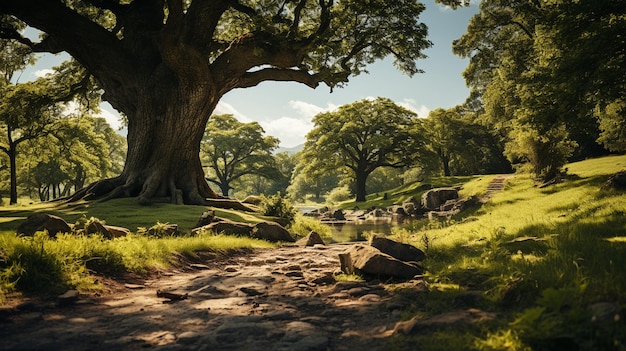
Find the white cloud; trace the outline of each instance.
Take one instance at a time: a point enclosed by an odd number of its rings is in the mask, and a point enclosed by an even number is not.
[[[271,135],[277,137],[280,141],[280,145],[284,147],[293,147],[304,143],[306,135],[313,127],[313,124],[309,121],[291,117],[281,117],[277,119],[262,121],[259,122],[265,131],[267,135]]]
[[[213,114],[217,115],[230,114],[234,116],[237,120],[244,123],[248,123],[253,121],[253,119],[249,118],[242,113],[240,112],[234,107],[226,102],[220,101],[213,112]]]
[[[42,70],[37,70],[32,73],[38,78],[42,78],[48,76],[46,75],[51,75],[55,73],[55,70],[49,69],[40,69]]]
[[[430,112],[430,109],[425,106],[426,105],[417,106],[417,102],[413,99],[405,98],[404,100],[400,102],[396,102],[396,104],[416,113],[420,118],[427,118]]]
[[[299,101],[291,100],[289,104],[299,115],[308,119],[312,119],[316,115],[323,112],[333,111],[337,109],[337,106],[329,102],[326,107],[322,107],[309,103],[303,101]]]
[[[111,126],[111,128],[117,131],[122,127],[122,122],[120,118],[120,116],[118,112],[111,108],[111,109],[106,108],[103,106],[101,106],[101,113],[97,116],[102,117],[104,117],[109,125]]]

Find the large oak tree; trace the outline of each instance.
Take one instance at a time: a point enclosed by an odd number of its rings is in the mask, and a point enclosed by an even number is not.
[[[180,192],[186,204],[204,204],[207,198],[217,198],[206,182],[199,157],[200,143],[207,121],[222,96],[233,89],[252,87],[264,81],[294,81],[314,88],[322,83],[332,88],[346,83],[349,77],[365,72],[367,64],[391,55],[398,69],[410,75],[420,72],[415,63],[431,44],[426,38],[428,28],[417,20],[425,6],[415,0],[105,0],[3,0],[0,4],[0,16],[8,15],[44,32],[46,37],[34,44],[10,26],[3,26],[0,35],[5,38],[13,38],[29,46],[36,52],[67,52],[84,66],[97,80],[104,91],[103,98],[128,118],[128,151],[125,167],[120,176],[95,183],[82,194],[100,197],[138,196],[140,203],[149,203],[153,198],[176,197]]]
[[[374,100],[363,100],[339,107],[337,111],[320,113],[313,118],[314,128],[308,133],[301,162],[309,163],[320,169],[348,169],[355,182],[356,201],[361,202],[366,200],[366,184],[368,176],[375,170],[381,167],[401,168],[409,166],[420,159],[423,149],[423,140],[421,140],[421,130],[415,113],[395,104],[389,99],[380,97]]]

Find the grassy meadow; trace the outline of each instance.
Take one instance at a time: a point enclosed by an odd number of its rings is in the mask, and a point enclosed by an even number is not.
[[[563,182],[544,188],[536,187],[529,176],[519,174],[507,181],[505,191],[495,194],[492,199],[469,216],[443,219],[415,229],[400,229],[394,235],[425,250],[428,256],[426,263],[430,293],[413,296],[415,303],[407,310],[406,319],[420,314],[425,317],[460,308],[458,301],[476,291],[481,292],[480,308],[498,313],[497,321],[488,326],[461,328],[396,339],[398,349],[405,349],[407,345],[423,345],[424,350],[470,349],[483,350],[568,350],[575,346],[585,350],[626,350],[626,327],[622,313],[626,300],[626,194],[613,190],[600,190],[610,176],[626,167],[626,156],[614,156],[568,164],[568,175]],[[469,189],[476,189],[474,182],[485,180],[476,178],[467,183]]]
[[[475,308],[497,313],[497,320],[484,324],[429,330],[417,335],[392,337],[392,350],[414,349],[417,344],[420,350],[542,350],[571,349],[572,344],[584,350],[626,350],[626,327],[622,315],[626,302],[626,193],[615,190],[601,190],[609,176],[626,168],[626,156],[612,156],[569,164],[567,176],[559,183],[543,188],[537,187],[528,175],[518,174],[506,182],[505,190],[494,194],[489,202],[453,217],[421,222],[413,227],[395,229],[392,235],[399,240],[420,247],[428,254],[425,262],[428,291],[417,291],[390,284],[389,288],[408,297],[403,319],[426,318],[447,312]],[[158,204],[147,207],[136,207],[133,199],[121,199],[102,203],[85,203],[70,205],[41,204],[0,208],[0,298],[16,291],[24,293],[60,292],[68,288],[87,290],[99,289],[93,277],[97,274],[112,275],[128,272],[141,274],[153,269],[174,265],[181,255],[191,259],[200,255],[216,254],[247,247],[272,247],[261,241],[206,233],[196,236],[152,238],[137,234],[111,240],[96,237],[62,235],[54,241],[43,235],[27,238],[15,236],[15,228],[28,214],[39,211],[57,214],[70,222],[92,217],[134,230],[159,223],[176,223],[185,232],[192,227],[207,207]],[[386,194],[371,194],[366,203],[346,202],[339,205],[343,208],[386,206],[399,203],[411,197],[418,198],[429,186],[461,186],[463,196],[483,195],[494,175],[483,176],[435,178],[389,190]],[[216,215],[240,221],[257,222],[267,218],[251,214],[219,209]],[[294,227],[304,234],[314,224],[297,221]]]

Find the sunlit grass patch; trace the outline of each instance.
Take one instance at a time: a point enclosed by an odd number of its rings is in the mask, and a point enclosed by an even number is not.
[[[332,237],[332,230],[330,226],[323,223],[315,218],[307,217],[301,214],[296,214],[295,220],[288,228],[290,231],[300,237],[303,237],[307,235],[312,231],[316,232],[318,234],[323,238],[328,238]]]
[[[255,239],[207,233],[195,236],[154,238],[135,234],[106,241],[99,235],[81,235],[59,234],[56,239],[52,239],[42,232],[32,237],[20,237],[10,232],[0,233],[0,298],[14,288],[22,292],[49,293],[57,293],[69,288],[75,288],[81,291],[98,289],[93,274],[115,275],[125,272],[142,274],[154,269],[173,267],[177,262],[172,259],[179,255],[193,257],[200,252],[212,252],[219,256],[226,254],[230,251],[245,248],[270,248],[276,246],[268,242]]]

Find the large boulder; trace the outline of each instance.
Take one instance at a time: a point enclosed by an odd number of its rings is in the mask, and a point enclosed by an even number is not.
[[[421,202],[422,207],[433,210],[439,210],[442,205],[446,203],[446,201],[459,198],[458,190],[455,188],[436,188],[427,191],[422,195]]]
[[[252,229],[251,234],[252,237],[259,239],[267,240],[271,242],[295,242],[295,239],[291,235],[284,227],[277,223],[273,222],[260,222],[255,225]]]
[[[350,266],[366,274],[389,277],[393,277],[405,279],[409,279],[422,273],[422,269],[417,266],[401,261],[371,246],[359,245],[353,245],[343,254],[344,260],[348,257],[351,262]]]
[[[72,232],[72,228],[60,217],[43,213],[37,213],[27,217],[27,219],[17,228],[17,233],[28,236],[33,236],[36,232],[45,230],[50,237],[55,237],[59,233],[68,233]]]
[[[418,262],[423,260],[426,258],[426,254],[421,250],[414,246],[394,241],[381,236],[373,236],[370,242],[370,245],[384,253],[402,261],[413,262]]]

